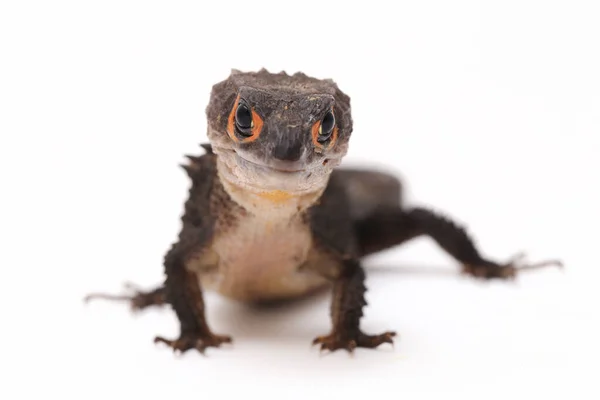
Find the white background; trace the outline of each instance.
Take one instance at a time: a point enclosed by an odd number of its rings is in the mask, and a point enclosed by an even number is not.
[[[546,398],[598,399],[598,394],[600,253],[596,250],[600,217],[599,175],[600,119],[600,12],[595,1],[525,1],[279,2],[245,1],[173,2],[106,0],[98,2],[51,2],[3,1],[0,6],[0,145],[2,289],[0,293],[1,398],[127,399],[308,398]],[[234,346],[176,358],[167,348],[152,344],[154,335],[176,336],[177,322],[168,309],[131,316],[124,305],[101,303],[83,305],[82,297],[91,290],[118,291],[125,279],[150,287],[162,280],[162,256],[176,236],[188,181],[177,165],[186,153],[201,153],[198,144],[205,141],[205,110],[211,85],[227,77],[230,69],[255,70],[264,66],[273,71],[303,72],[322,78],[332,77],[352,98],[355,129],[347,162],[387,166],[407,180],[407,201],[441,209],[467,226],[486,255],[501,261],[524,249],[535,260],[559,257],[567,264],[564,272],[552,269],[521,275],[516,283],[483,283],[459,276],[457,266],[426,237],[368,260],[368,305],[363,327],[369,332],[396,329],[400,335],[394,349],[358,350],[353,358],[341,351],[322,357],[308,345],[313,337],[329,332],[328,295],[285,307],[259,311],[208,294],[208,318],[215,331],[234,335]]]

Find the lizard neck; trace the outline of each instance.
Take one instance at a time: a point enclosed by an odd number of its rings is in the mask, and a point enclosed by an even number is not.
[[[262,190],[255,187],[244,186],[229,179],[229,174],[223,172],[225,167],[217,157],[217,171],[218,177],[225,191],[233,201],[246,210],[257,217],[273,220],[284,219],[289,219],[301,213],[317,202],[325,189],[325,187],[319,189],[315,191],[297,193],[280,190]]]

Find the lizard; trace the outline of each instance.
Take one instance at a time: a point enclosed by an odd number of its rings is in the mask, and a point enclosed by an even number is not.
[[[483,257],[464,228],[448,217],[425,207],[404,205],[401,180],[390,173],[373,169],[347,168],[340,165],[347,153],[353,129],[350,99],[332,79],[320,79],[303,74],[272,73],[263,68],[255,73],[232,69],[227,79],[213,85],[206,110],[208,143],[202,144],[204,155],[187,155],[188,163],[182,164],[191,182],[181,218],[181,227],[177,239],[166,252],[163,261],[165,281],[150,291],[136,290],[123,295],[91,294],[85,299],[104,298],[128,301],[135,311],[154,306],[170,305],[177,317],[180,332],[177,338],[155,337],[154,342],[165,344],[179,353],[194,349],[203,354],[207,348],[233,342],[230,336],[213,332],[205,315],[204,291],[213,290],[229,298],[249,303],[288,300],[329,288],[332,294],[330,308],[331,331],[312,340],[323,350],[335,351],[343,348],[352,353],[355,348],[376,348],[385,343],[394,344],[395,330],[372,334],[363,331],[360,324],[367,301],[363,258],[422,236],[428,236],[460,264],[465,274],[482,279],[513,279],[521,269],[560,265],[560,260],[548,260],[533,264],[521,263],[518,258],[502,263]]]

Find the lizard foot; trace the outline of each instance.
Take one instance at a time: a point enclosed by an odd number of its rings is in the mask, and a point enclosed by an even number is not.
[[[208,347],[219,347],[224,343],[231,343],[232,339],[230,336],[213,334],[212,333],[199,335],[201,334],[182,334],[177,340],[171,340],[158,336],[154,340],[155,343],[163,343],[172,348],[174,352],[183,353],[194,348],[203,354]]]
[[[369,348],[375,348],[384,343],[389,343],[393,345],[393,338],[397,333],[389,331],[378,335],[368,335],[359,331],[355,334],[349,335],[343,335],[335,332],[331,334],[317,337],[313,341],[313,345],[321,344],[321,351],[325,350],[334,351],[340,349],[344,349],[351,353],[358,347]]]
[[[508,262],[504,264],[499,264],[492,262],[483,263],[479,265],[465,264],[463,265],[462,272],[476,278],[485,279],[492,279],[496,278],[503,279],[515,279],[518,271],[543,268],[545,267],[554,266],[562,268],[564,264],[559,260],[547,260],[536,263],[527,264],[522,262],[526,255],[523,253],[519,253]]]
[[[160,306],[166,303],[164,288],[160,287],[154,290],[148,291],[143,291],[136,286],[130,283],[125,283],[125,291],[130,293],[121,295],[117,295],[102,293],[96,293],[88,294],[84,299],[85,303],[95,299],[101,299],[113,301],[122,301],[129,302],[132,311],[138,311],[151,306]]]

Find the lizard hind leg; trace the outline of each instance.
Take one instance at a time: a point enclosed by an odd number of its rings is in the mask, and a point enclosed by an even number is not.
[[[154,289],[146,291],[142,290],[134,284],[128,282],[124,284],[125,293],[121,294],[95,293],[91,293],[85,296],[84,300],[86,303],[92,300],[103,299],[103,300],[128,302],[132,311],[140,311],[147,308],[155,306],[162,306],[166,304],[165,290],[164,286],[159,286]]]
[[[553,266],[562,267],[562,262],[558,260],[546,260],[535,263],[522,262],[525,254],[521,253],[511,258],[508,262],[500,263],[489,260],[481,255],[473,240],[464,229],[451,220],[430,210],[422,208],[415,208],[404,210],[399,207],[381,207],[367,217],[356,222],[355,227],[358,236],[361,255],[365,256],[400,244],[420,236],[427,236],[434,240],[444,251],[450,255],[462,265],[462,272],[473,277],[483,279],[514,279],[519,271],[538,269]]]

